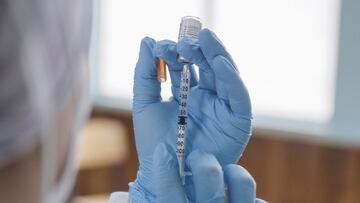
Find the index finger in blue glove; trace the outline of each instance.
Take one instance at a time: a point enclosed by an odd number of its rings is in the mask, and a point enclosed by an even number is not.
[[[196,202],[203,202],[212,203],[225,202],[226,196],[225,198],[224,183],[223,174],[221,166],[217,160],[214,155],[198,150],[194,150],[196,151],[191,152],[187,158],[186,162],[188,166],[192,173],[192,177],[195,189],[195,196]]]
[[[156,58],[153,53],[153,47],[156,41],[151,38],[145,37],[141,43],[139,57],[138,61],[136,65],[134,78],[133,99],[133,109],[135,114],[140,111],[149,104],[156,103],[161,101],[161,97],[160,93],[161,89],[160,84],[157,79]]]
[[[185,58],[191,63],[192,63],[196,64],[199,68],[199,77],[200,75],[199,84],[199,88],[204,89],[215,92],[216,91],[215,86],[215,82],[214,73],[203,54],[199,44],[197,40],[191,38],[185,37],[178,42],[177,50],[179,54]]]
[[[175,42],[168,40],[163,40],[158,42],[157,42],[154,47],[154,54],[158,57],[166,61],[166,62],[168,66],[171,79],[173,96],[176,98],[179,96],[179,89],[181,78],[181,72],[183,68],[183,65],[177,61],[178,56],[177,49],[177,45]],[[191,67],[190,70],[190,87],[196,86],[198,82],[197,81],[197,76],[195,71],[193,67]]]
[[[229,164],[224,168],[224,172],[225,182],[227,183],[228,189],[229,199],[229,203],[254,203],[256,199],[256,184],[253,178],[248,171],[244,168],[238,165],[234,164]]]
[[[179,203],[186,203],[185,192],[179,175],[178,168],[177,160],[174,153],[169,152],[171,151],[170,146],[163,144],[165,143],[160,143],[156,148],[153,155],[153,165],[154,179],[156,195],[156,202],[161,203],[166,203],[170,202]]]
[[[199,41],[201,49],[214,72],[216,81],[217,91],[217,95],[224,95],[222,99],[229,100],[231,110],[236,114],[238,114],[241,116],[251,117],[251,105],[249,95],[247,89],[244,84],[239,75],[239,73],[230,55],[215,34],[209,30],[205,29],[199,33]]]

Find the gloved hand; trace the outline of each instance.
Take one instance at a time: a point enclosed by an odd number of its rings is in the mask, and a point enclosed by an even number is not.
[[[155,148],[159,143],[163,142],[174,148],[177,140],[177,123],[179,87],[182,65],[177,62],[178,53],[191,62],[199,66],[200,79],[198,81],[195,71],[191,68],[191,87],[188,102],[188,115],[186,135],[185,155],[196,149],[202,150],[215,155],[221,166],[237,162],[244,150],[251,134],[251,121],[252,117],[250,100],[247,90],[231,57],[217,37],[211,31],[204,29],[199,34],[199,40],[184,39],[178,43],[166,40],[156,43],[152,38],[144,38],[141,44],[139,58],[135,70],[133,108],[133,119],[137,150],[140,163],[136,181],[130,187],[130,197],[134,202],[153,201],[155,192],[153,183],[152,156]],[[156,57],[164,59],[168,64],[174,99],[164,102],[160,96],[161,86],[157,80]],[[194,191],[191,180],[186,182],[190,199],[194,198]]]
[[[226,183],[228,190],[228,203],[264,203],[265,201],[256,198],[256,183],[252,177],[245,168],[235,164],[230,164],[222,168],[216,159],[213,155],[199,150],[194,150],[187,158],[186,163],[189,167],[192,173],[192,177],[195,188],[195,203],[222,203],[226,202],[226,195],[224,189],[224,183]],[[178,166],[175,152],[167,145],[161,143],[156,148],[154,154],[153,168],[155,181],[154,180],[156,199],[156,203],[166,203],[170,202],[175,203],[187,203],[186,198],[185,191],[178,172]]]

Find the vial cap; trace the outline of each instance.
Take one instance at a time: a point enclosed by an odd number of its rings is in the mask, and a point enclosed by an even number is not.
[[[198,34],[202,28],[202,24],[200,18],[193,16],[184,16],[181,20],[180,28],[179,31],[178,40],[182,39],[184,37],[188,37],[197,39],[198,38]]]

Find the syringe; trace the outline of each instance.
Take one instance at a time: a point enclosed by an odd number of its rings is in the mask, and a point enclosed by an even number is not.
[[[185,136],[187,121],[187,102],[189,97],[190,83],[190,72],[191,64],[183,57],[179,55],[178,62],[183,63],[183,69],[181,75],[180,90],[179,101],[178,126],[178,133],[176,147],[176,151],[179,167],[179,172],[182,179],[182,183],[185,184],[185,176],[190,173],[185,172],[184,168],[185,150]],[[180,40],[184,37],[188,37],[196,39],[198,38],[198,34],[202,27],[202,23],[198,17],[190,16],[184,16],[181,21],[178,40]]]

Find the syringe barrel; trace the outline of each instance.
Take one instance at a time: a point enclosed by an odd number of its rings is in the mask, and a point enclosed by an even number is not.
[[[180,91],[179,94],[180,94],[178,122],[178,133],[176,147],[176,152],[179,164],[179,171],[183,184],[185,184],[185,179],[186,173],[184,169],[185,145],[185,134],[187,123],[186,125],[187,115],[187,104],[190,87],[190,68],[191,64],[182,56],[178,56],[178,62],[183,63],[183,69],[181,73]],[[180,26],[179,35],[178,39],[180,40],[185,37],[188,37],[196,39],[198,38],[198,34],[202,28],[202,24],[199,18],[192,16],[186,16],[182,18]]]
[[[196,39],[198,38],[198,33],[201,31],[202,27],[202,23],[200,19],[200,18],[193,16],[184,16],[181,20],[181,22],[179,31],[178,40],[180,40],[185,37],[188,37]],[[184,57],[180,56],[178,58],[178,62],[183,63],[187,63],[187,61]]]

